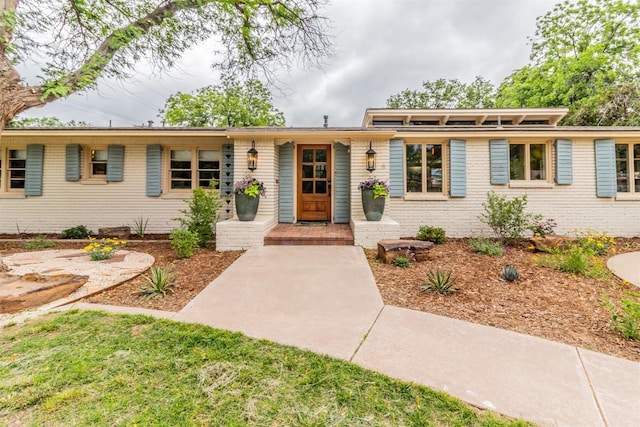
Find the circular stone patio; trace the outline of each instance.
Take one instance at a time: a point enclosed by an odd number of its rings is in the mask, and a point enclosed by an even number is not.
[[[4,275],[10,277],[36,275],[46,277],[58,277],[63,275],[84,276],[87,280],[81,287],[64,297],[45,304],[37,308],[38,312],[64,305],[105,289],[112,287],[137,276],[148,269],[155,261],[154,256],[144,253],[122,250],[115,253],[111,259],[102,261],[91,261],[86,250],[68,249],[66,250],[51,250],[19,253],[0,258],[9,270]],[[15,282],[11,280],[0,281],[1,295],[9,295],[17,290],[11,288]],[[15,315],[0,314],[0,321],[14,317]]]

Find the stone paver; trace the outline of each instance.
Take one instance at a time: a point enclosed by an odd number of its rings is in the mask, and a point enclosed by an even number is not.
[[[214,327],[243,332],[251,337],[262,338],[307,349],[345,359],[350,358],[373,323],[383,304],[362,249],[357,247],[289,246],[265,246],[250,249],[184,308],[179,313],[175,320],[203,323]]]
[[[489,408],[510,416],[519,417],[549,426],[603,426],[603,422],[575,348],[570,346],[490,327],[396,307],[386,306],[353,361],[363,366],[397,378],[422,384],[447,392],[477,406]]]

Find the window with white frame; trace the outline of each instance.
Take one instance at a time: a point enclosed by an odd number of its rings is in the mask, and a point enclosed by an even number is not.
[[[406,179],[405,184],[407,193],[443,194],[443,144],[423,143],[405,144]]]
[[[0,148],[0,192],[21,191],[25,189],[26,167],[26,149],[4,149]]]
[[[107,172],[108,155],[108,151],[105,147],[104,149],[90,149],[90,156],[89,175],[93,178],[106,178]]]
[[[547,181],[548,175],[548,152],[549,148],[548,144],[535,142],[519,143],[515,143],[509,142],[509,164],[510,180]]]
[[[198,187],[209,187],[212,180],[219,182],[220,176],[220,151],[216,150],[194,149],[170,149],[169,170],[170,190],[191,190]]]
[[[640,193],[640,143],[623,143],[625,144],[615,143],[616,165],[617,192]]]

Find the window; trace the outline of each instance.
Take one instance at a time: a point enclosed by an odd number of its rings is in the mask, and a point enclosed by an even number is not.
[[[90,173],[91,177],[100,177],[105,178],[107,173],[107,166],[108,154],[107,149],[91,149],[90,168]]]
[[[509,164],[510,180],[516,180],[547,181],[547,144],[542,143],[509,143]]]
[[[0,192],[13,191],[19,191],[24,190],[25,186],[26,172],[26,163],[27,153],[26,149],[0,149]]]
[[[435,144],[421,143],[419,144],[406,144],[406,189],[407,193],[443,193],[443,144]]]
[[[617,192],[640,193],[640,144],[615,144],[616,170]]]
[[[170,150],[170,163],[169,167],[170,179],[170,190],[190,190],[197,187],[209,187],[211,180],[219,181],[220,177],[220,152],[213,150],[197,150],[186,149],[182,150]]]

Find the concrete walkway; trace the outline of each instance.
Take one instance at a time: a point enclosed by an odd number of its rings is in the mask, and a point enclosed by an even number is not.
[[[640,417],[640,363],[633,362],[530,336],[421,312],[383,305],[363,251],[357,247],[319,247],[268,246],[250,249],[177,314],[121,308],[120,312],[137,312],[204,324],[307,349],[344,359],[385,374],[447,392],[471,404],[548,426],[636,426]],[[75,306],[86,309],[86,303]]]
[[[617,276],[636,286],[640,287],[640,252],[632,252],[619,255],[609,258],[606,266]]]

